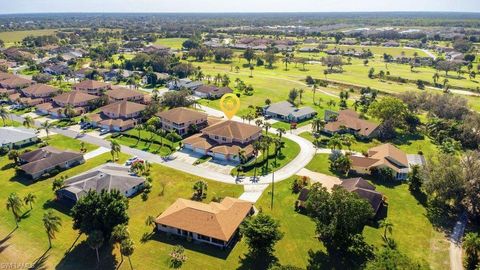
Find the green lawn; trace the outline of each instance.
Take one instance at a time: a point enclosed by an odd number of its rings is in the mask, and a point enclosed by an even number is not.
[[[22,196],[32,191],[37,197],[37,201],[33,204],[33,208],[20,223],[20,228],[12,232],[15,226],[11,213],[7,211],[5,207],[0,208],[0,236],[3,240],[0,245],[1,250],[0,261],[15,261],[32,263],[42,256],[49,246],[41,221],[43,213],[46,209],[53,209],[55,213],[61,217],[63,225],[53,242],[53,248],[46,254],[45,261],[40,266],[46,269],[95,269],[95,252],[84,244],[85,237],[81,236],[75,244],[78,233],[72,229],[72,219],[66,214],[67,210],[52,202],[53,196],[51,186],[53,179],[49,179],[34,183],[13,178],[16,170],[7,165],[11,162],[5,157],[0,157],[0,163],[3,182],[0,197],[5,198],[13,191]],[[239,264],[238,255],[245,253],[245,243],[239,242],[230,254],[220,250],[169,238],[160,234],[155,234],[146,242],[141,241],[143,235],[153,230],[145,225],[145,220],[148,215],[157,216],[178,198],[191,198],[193,183],[201,178],[158,165],[152,165],[153,188],[148,200],[144,202],[139,195],[131,199],[129,205],[129,212],[130,220],[129,229],[135,244],[135,252],[131,259],[135,269],[166,269],[168,255],[175,244],[181,244],[185,246],[188,259],[183,269],[207,269],[213,265],[217,266],[221,269],[234,269]],[[206,180],[208,184],[207,203],[215,196],[229,196],[238,197],[243,191],[243,187],[238,185],[230,185]],[[84,164],[65,171],[61,175],[72,176],[102,164],[111,159],[110,153],[106,153],[88,161]],[[115,260],[120,261],[118,251],[103,247],[101,251],[102,263],[100,269],[115,269],[112,264]],[[127,260],[120,267],[120,269],[130,269]],[[119,162],[123,163],[129,156],[121,154]],[[29,207],[23,207],[26,212]],[[71,253],[65,253],[71,248]]]
[[[182,49],[182,45],[185,40],[188,40],[185,38],[163,38],[161,39],[157,39],[154,44],[161,45],[169,47],[173,49]]]
[[[257,158],[257,162],[255,164],[255,159],[251,160],[251,161],[244,165],[244,170],[241,174],[249,176],[254,176],[255,167],[257,167],[256,171],[257,175],[264,175],[272,172],[272,168],[273,166],[275,171],[281,168],[292,161],[300,152],[300,146],[296,143],[288,139],[283,137],[282,140],[286,147],[282,149],[281,153],[277,159],[277,163],[274,167],[274,160],[273,156],[275,146],[272,144],[270,147],[270,153],[268,173],[263,169],[266,161],[266,156],[261,155]],[[231,172],[232,176],[237,174],[237,168],[234,168]]]
[[[139,139],[137,130],[132,129],[123,133],[129,136],[122,135],[118,137],[114,138],[117,142],[123,145],[157,154],[162,156],[166,156],[172,153],[172,146],[175,150],[179,144],[178,142],[172,142],[158,135],[154,135],[152,140],[150,140],[151,134],[143,129],[140,133],[140,141]],[[161,147],[160,142],[164,143]]]
[[[426,217],[426,208],[416,200],[414,196],[409,192],[407,184],[395,185],[384,185],[375,183],[377,190],[386,196],[388,204],[388,214],[387,218],[394,224],[393,236],[398,245],[399,250],[415,258],[427,261],[433,269],[447,269],[449,265],[448,241],[445,235],[441,232],[435,229],[431,223]],[[318,154],[306,167],[307,169],[329,175],[335,175],[329,169],[328,154]],[[371,227],[365,227],[364,234],[367,241],[379,247],[382,245],[381,235],[384,229]]]
[[[79,140],[64,136],[59,134],[54,134],[56,135],[50,135],[49,138],[43,138],[44,141],[47,141],[50,146],[60,149],[65,150],[76,151],[80,151],[81,147],[81,141]],[[84,146],[87,152],[94,150],[98,148],[98,147],[99,146],[84,142]]]
[[[32,36],[53,35],[59,29],[39,29],[41,30],[36,30],[16,31],[4,32],[0,32],[0,39],[4,41],[6,43],[6,47],[13,46],[15,42],[21,42],[25,37],[30,36]]]

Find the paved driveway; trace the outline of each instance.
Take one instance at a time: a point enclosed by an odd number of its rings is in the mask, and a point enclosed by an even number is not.
[[[316,172],[311,171],[305,168],[302,168],[296,175],[309,177],[312,183],[320,183],[329,190],[331,190],[335,184],[336,185],[341,184],[342,181],[337,177],[331,176],[324,174]]]

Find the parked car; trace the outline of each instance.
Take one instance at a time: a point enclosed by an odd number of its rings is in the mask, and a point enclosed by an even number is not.
[[[110,132],[110,130],[108,129],[101,129],[100,131],[100,135],[104,135]]]

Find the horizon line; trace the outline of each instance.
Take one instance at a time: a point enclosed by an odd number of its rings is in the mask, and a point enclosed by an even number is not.
[[[47,12],[30,12],[20,13],[16,12],[10,13],[0,13],[0,15],[33,15],[56,14],[266,14],[264,13],[273,14],[319,14],[338,13],[342,14],[369,13],[458,13],[479,14],[480,16],[480,11],[444,11],[440,10],[436,11],[432,10],[432,11],[398,11],[391,10],[393,11],[243,11],[241,12],[231,11],[166,11],[151,12],[145,11],[130,12],[120,11],[74,11],[76,12],[69,11]]]

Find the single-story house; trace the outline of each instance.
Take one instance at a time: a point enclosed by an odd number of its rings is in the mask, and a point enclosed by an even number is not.
[[[100,108],[100,113],[94,114],[89,116],[91,123],[95,126],[112,131],[124,131],[134,127],[141,113],[146,107],[145,105],[128,101],[120,101],[110,104],[109,104]]]
[[[283,121],[292,122],[298,122],[309,119],[315,116],[318,113],[310,107],[306,107],[298,108],[291,103],[287,101],[282,102],[275,103],[264,107],[264,115],[272,117]]]
[[[56,64],[45,67],[43,70],[45,74],[46,73],[52,75],[65,75],[70,73],[71,71],[68,66],[67,64]]]
[[[156,220],[158,230],[167,233],[189,238],[197,242],[205,243],[224,248],[230,247],[235,241],[235,237],[238,232],[240,224],[249,216],[254,213],[253,205],[249,202],[234,198],[226,197],[220,203],[214,202],[207,204],[200,202],[179,198],[159,216]]]
[[[368,121],[360,118],[359,114],[354,111],[349,109],[341,110],[337,113],[326,109],[324,118],[327,123],[324,127],[323,131],[329,134],[342,133],[349,133],[361,137],[368,138],[372,138],[376,136],[379,125],[373,122]]]
[[[260,138],[262,134],[262,129],[256,126],[234,121],[227,120],[229,121],[220,121],[201,130],[201,134],[197,134],[183,140],[183,144],[185,148],[199,154],[212,156],[214,159],[232,161],[236,161],[237,162],[241,160],[239,155],[243,150],[243,153],[246,158],[251,157],[254,153],[252,142]]]
[[[62,151],[52,147],[45,147],[33,151],[27,152],[20,156],[20,160],[28,162],[20,166],[19,168],[33,179],[37,179],[46,173],[50,172],[56,169],[67,169],[76,166],[85,162],[83,154],[75,152],[69,151]]]
[[[203,85],[204,84],[200,81],[193,81],[187,78],[183,78],[185,79],[173,80],[167,83],[167,86],[169,90],[179,90],[184,88],[188,90],[194,90],[199,87]]]
[[[0,127],[0,147],[5,147],[11,149],[18,148],[35,143],[39,140],[37,134],[35,130],[21,127]]]
[[[391,144],[387,143],[369,149],[366,156],[359,156],[353,155],[349,156],[351,163],[351,170],[357,173],[362,174],[370,174],[376,170],[383,168],[388,168],[392,170],[394,174],[395,179],[400,180],[406,180],[409,170],[409,164],[407,156],[403,151],[397,148]]]
[[[233,93],[232,89],[228,87],[219,87],[212,85],[202,85],[194,90],[194,95],[195,95],[202,98],[207,98],[214,99],[222,97],[225,94],[229,93]]]
[[[96,191],[96,192],[117,190],[126,197],[129,198],[133,196],[143,189],[145,182],[145,178],[136,175],[130,172],[130,168],[129,167],[113,163],[108,163],[103,165],[99,166],[81,174],[65,180],[63,188],[57,191],[56,195],[59,200],[68,206],[73,206],[77,201],[88,193],[88,191]]]
[[[207,119],[208,115],[205,113],[182,107],[178,107],[165,111],[157,113],[162,125],[165,130],[173,130],[178,134],[182,136],[195,132],[207,126]]]
[[[109,102],[127,101],[138,102],[143,102],[144,100],[144,94],[140,92],[126,88],[122,87],[116,87],[111,90],[107,91],[106,94],[109,98]]]
[[[27,97],[34,98],[38,98],[49,99],[53,96],[59,92],[59,90],[58,89],[46,84],[38,83],[39,84],[35,84],[23,89],[21,89],[21,92]]]
[[[355,193],[361,198],[367,200],[370,204],[376,217],[380,211],[385,204],[385,198],[383,194],[375,190],[375,186],[371,184],[367,181],[360,177],[355,178],[343,179],[341,184],[336,186],[343,188],[348,191]]]

